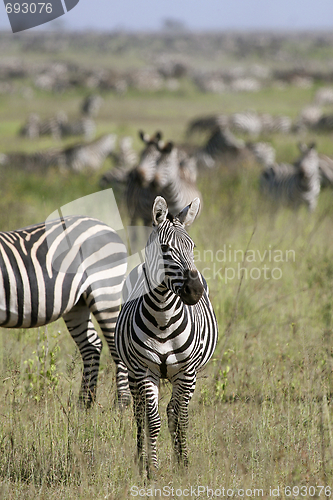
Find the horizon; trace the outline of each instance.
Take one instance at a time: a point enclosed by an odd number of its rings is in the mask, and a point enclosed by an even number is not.
[[[36,28],[31,28],[29,32],[42,29],[49,31],[61,28],[67,31],[136,32],[159,32],[163,27],[163,23],[167,20],[177,23],[189,32],[213,32],[230,31],[234,32],[271,31],[287,32],[314,31],[328,31],[333,30],[333,2],[329,0],[302,0],[301,9],[299,0],[281,0],[278,4],[264,0],[234,0],[231,4],[221,0],[212,0],[198,1],[193,7],[193,0],[183,0],[179,2],[175,0],[145,0],[144,4],[139,4],[134,0],[122,0],[121,4],[108,0],[98,0],[92,4],[89,0],[82,0],[70,11],[55,20]],[[0,13],[0,30],[6,30],[11,31],[4,4]]]

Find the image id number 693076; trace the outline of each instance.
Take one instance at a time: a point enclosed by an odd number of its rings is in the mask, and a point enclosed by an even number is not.
[[[52,3],[23,3],[22,5],[16,2],[17,3],[7,3],[6,6],[6,12],[9,14],[14,13],[18,14],[19,13],[24,13],[22,14],[29,13],[33,14],[36,13],[40,13],[45,12],[49,14],[52,13]]]

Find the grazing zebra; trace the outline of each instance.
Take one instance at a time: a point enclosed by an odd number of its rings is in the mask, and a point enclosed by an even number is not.
[[[33,139],[39,138],[41,136],[51,136],[55,140],[61,139],[62,135],[62,131],[68,122],[68,118],[65,112],[59,111],[56,115],[41,121],[39,115],[33,113],[29,115],[28,119],[26,123],[21,129],[19,133],[23,136]]]
[[[48,148],[50,149],[35,152],[30,154],[26,153],[10,153],[3,155],[3,160],[2,164],[9,167],[13,168],[17,168],[24,171],[29,172],[35,172],[37,171],[42,172],[46,170],[51,167],[58,167],[60,159],[62,154],[62,150],[58,148]]]
[[[226,156],[236,158],[243,152],[245,145],[243,141],[237,138],[227,129],[222,130],[221,127],[217,127],[212,134],[205,146],[197,151],[196,155],[197,159],[197,163],[200,168],[215,168],[218,160]]]
[[[190,121],[187,127],[186,133],[186,137],[190,137],[192,134],[196,133],[209,132],[213,132],[217,127],[226,128],[228,125],[228,121],[229,119],[227,115],[213,115],[209,116],[206,116],[194,119]]]
[[[130,219],[130,226],[135,226],[138,220],[142,219],[145,226],[151,226],[151,208],[155,198],[156,194],[151,184],[155,175],[156,163],[161,153],[158,148],[162,135],[159,131],[154,136],[150,136],[140,131],[139,133],[140,137],[145,144],[145,147],[141,153],[139,163],[130,173],[127,180],[126,195],[126,199],[127,207]]]
[[[83,135],[86,140],[90,140],[95,136],[96,132],[96,126],[95,122],[90,118],[84,117],[78,119],[71,122],[64,122],[60,125],[60,129],[61,137],[78,136]]]
[[[101,328],[117,367],[117,385],[119,402],[126,405],[129,401],[129,392],[126,367],[120,362],[114,347],[114,330],[119,311],[122,287],[127,265],[127,255],[125,246],[115,231],[105,224],[95,219],[79,216],[67,217],[13,231],[0,233],[0,326],[7,328],[31,328],[48,324],[62,317],[81,354],[83,362],[83,374],[79,399],[87,408],[94,402],[96,395],[96,388],[102,343],[92,321],[92,314]]]
[[[144,428],[146,428],[148,451],[147,475],[157,468],[156,440],[160,429],[160,417],[158,411],[158,392],[160,379],[168,379],[172,384],[172,396],[167,408],[168,424],[174,450],[179,461],[186,466],[188,462],[187,444],[188,410],[189,402],[194,392],[197,372],[208,362],[213,353],[217,342],[218,328],[213,309],[209,299],[205,280],[195,267],[193,252],[194,244],[184,228],[193,222],[199,210],[200,202],[197,197],[175,217],[169,215],[166,201],[158,195],[153,206],[153,230],[147,242],[145,253],[146,262],[132,271],[126,280],[131,282],[131,273],[138,278],[137,282],[126,287],[131,291],[127,301],[123,305],[117,322],[115,334],[115,344],[120,358],[127,367],[137,426],[137,451],[141,472],[143,467],[143,458]]]
[[[261,191],[274,201],[286,203],[294,208],[298,208],[300,204],[305,203],[311,212],[315,209],[320,189],[319,157],[314,144],[312,144],[308,147],[305,145],[300,145],[301,156],[293,165],[283,164],[274,164],[266,168],[262,173],[260,179],[260,183]]]
[[[87,170],[97,170],[101,168],[105,160],[113,151],[115,146],[116,138],[116,134],[107,134],[89,143],[82,143],[76,144],[65,149],[61,152],[58,163],[61,170],[71,170],[77,173]]]
[[[186,179],[186,173],[184,173],[184,166],[180,167],[179,156],[179,152],[178,148],[174,147],[173,143],[169,141],[163,148],[159,148],[161,154],[156,166],[156,171],[154,181],[155,192],[165,198],[167,203],[169,212],[173,215],[175,215],[194,198],[201,198],[201,195],[197,188],[195,183],[190,180]]]

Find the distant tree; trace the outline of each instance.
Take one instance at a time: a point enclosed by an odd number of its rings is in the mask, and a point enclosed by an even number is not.
[[[182,32],[186,30],[186,27],[184,22],[180,20],[172,18],[164,18],[162,22],[162,29],[168,32],[177,33]]]

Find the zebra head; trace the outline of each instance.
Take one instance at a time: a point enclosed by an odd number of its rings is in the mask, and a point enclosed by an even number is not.
[[[154,178],[156,166],[156,163],[160,155],[159,151],[158,146],[162,138],[162,132],[156,132],[154,136],[150,136],[142,131],[139,131],[139,135],[141,139],[144,143],[145,147],[141,153],[139,163],[136,169],[137,175],[140,181],[143,186],[147,186]]]
[[[146,270],[149,286],[158,290],[163,294],[167,289],[178,296],[187,305],[193,305],[197,303],[203,295],[204,289],[200,276],[195,266],[193,253],[194,243],[186,231],[185,227],[191,225],[199,212],[200,204],[199,198],[196,198],[175,217],[168,213],[168,208],[165,199],[158,195],[154,201],[152,214],[153,222],[153,230],[148,240],[145,251],[146,263]]]

